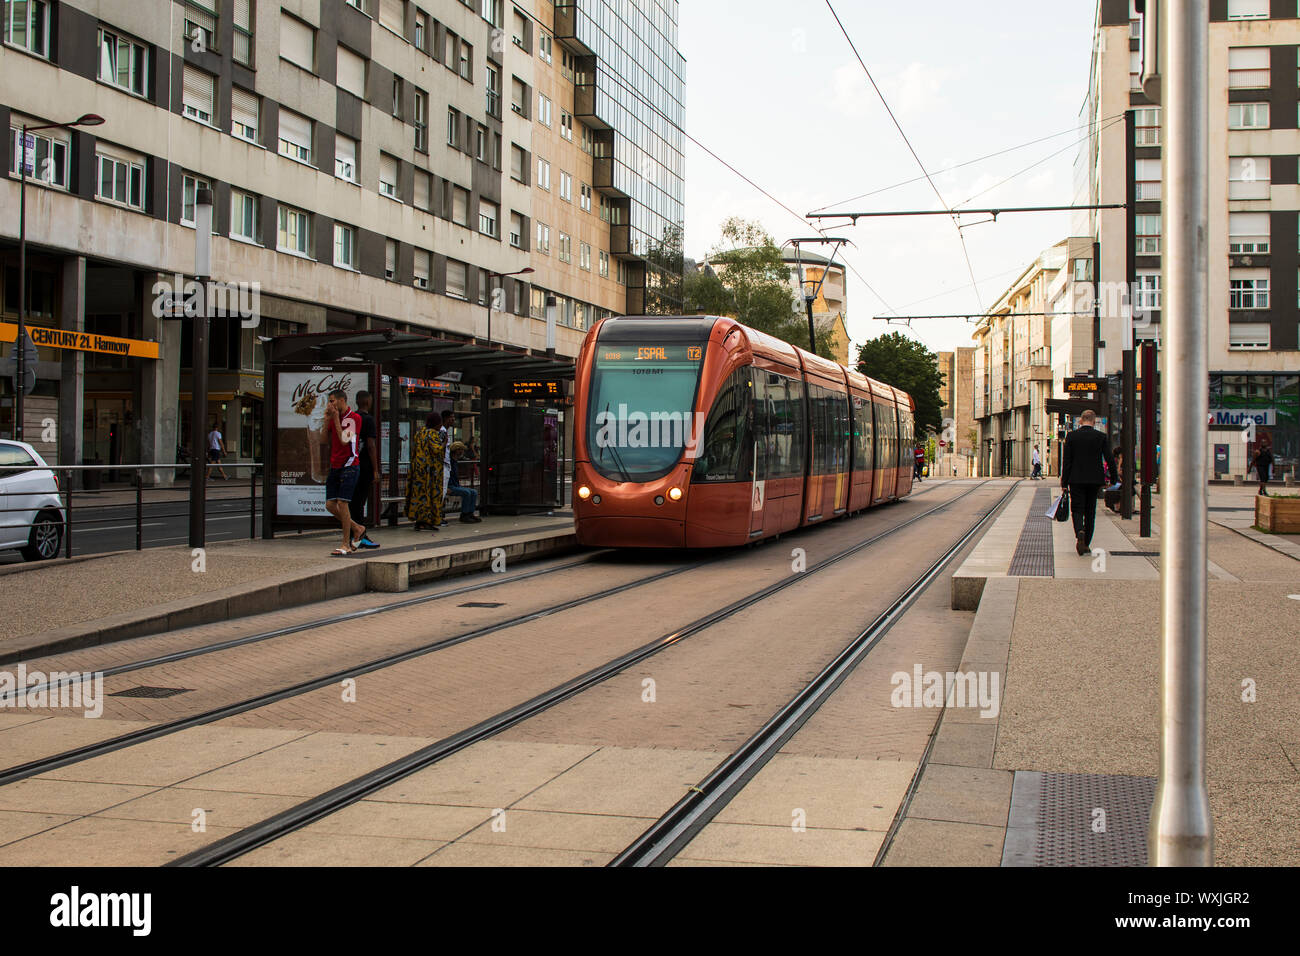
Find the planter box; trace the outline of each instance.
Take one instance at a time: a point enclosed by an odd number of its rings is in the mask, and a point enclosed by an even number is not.
[[[1255,496],[1255,526],[1261,530],[1273,533],[1300,533],[1300,498],[1293,498],[1270,496]]]

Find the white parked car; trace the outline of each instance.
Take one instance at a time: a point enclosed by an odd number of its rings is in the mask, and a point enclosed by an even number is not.
[[[0,466],[6,466],[0,473],[0,551],[19,549],[26,560],[40,560],[58,556],[63,533],[63,514],[57,478],[39,454],[27,443],[0,439]],[[10,466],[24,467],[20,471]]]

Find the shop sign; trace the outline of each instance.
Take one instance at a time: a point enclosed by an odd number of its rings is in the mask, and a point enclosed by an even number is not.
[[[39,326],[26,325],[26,329],[34,345],[41,347],[49,347],[123,356],[156,359],[160,356],[158,342],[115,337],[89,332],[69,331]],[[0,342],[15,342],[17,338],[17,325],[13,323],[0,323]]]

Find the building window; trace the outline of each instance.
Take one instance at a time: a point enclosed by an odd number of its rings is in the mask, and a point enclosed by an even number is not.
[[[571,142],[573,139],[573,118],[572,114],[562,108],[560,122],[560,135],[565,139]]]
[[[147,54],[144,46],[101,27],[99,38],[100,50],[99,79],[139,96],[147,95]]]
[[[584,124],[579,123],[580,131],[580,144],[583,151],[590,155],[594,154],[594,136],[590,128]]]
[[[552,37],[547,34],[543,33],[539,35],[538,50],[538,56],[545,62],[549,64],[553,63],[553,44]]]
[[[417,10],[415,17],[414,30],[414,44],[417,49],[425,53],[429,53],[428,36],[429,38],[428,15],[423,11]]]
[[[253,33],[252,4],[255,0],[234,0],[233,7],[233,49],[232,54],[235,61],[245,65],[251,66],[253,62]]]
[[[494,238],[498,238],[498,227],[499,207],[494,203],[480,199],[479,208],[479,233]]]
[[[428,211],[431,207],[431,179],[430,174],[417,168],[414,172],[414,204],[417,208]]]
[[[527,106],[529,99],[527,85],[517,77],[512,77],[512,112],[527,118]]]
[[[282,155],[308,164],[312,163],[312,139],[313,123],[307,117],[282,109],[279,115],[279,151]]]
[[[216,49],[216,10],[190,0],[184,4],[184,35],[190,42],[192,48],[211,51]]]
[[[467,276],[467,268],[466,264],[448,259],[446,266],[446,295],[466,300]]]
[[[1241,47],[1229,49],[1228,89],[1239,89],[1266,88],[1270,86],[1270,47]]]
[[[261,243],[260,220],[260,206],[259,197],[239,190],[232,190],[231,209],[231,237],[259,244]]]
[[[502,0],[481,0],[480,12],[483,18],[496,27],[501,27],[503,24],[503,17]]]
[[[559,175],[560,196],[563,200],[571,202],[572,196],[572,175],[562,170]]]
[[[45,130],[28,133],[29,161],[26,165],[26,176],[51,187],[67,190],[69,181],[69,147],[68,130]],[[12,148],[10,171],[17,174],[22,153],[21,144],[21,125],[11,126]],[[19,118],[11,115],[11,122],[16,122]],[[35,120],[29,125],[43,125]]]
[[[1161,307],[1160,285],[1161,277],[1160,272],[1139,272],[1136,277],[1136,285],[1134,299],[1134,310],[1142,312],[1159,311]]]
[[[468,213],[470,194],[468,190],[457,186],[452,186],[452,221],[459,225],[469,227]]]
[[[429,286],[429,280],[431,273],[431,255],[429,251],[416,248],[414,252],[413,271],[413,285],[418,288],[426,290]]]
[[[539,123],[549,128],[552,124],[552,102],[546,95],[538,93],[538,112],[537,119]]]
[[[472,82],[473,48],[471,44],[461,41],[460,46],[459,74],[464,80]]]
[[[538,158],[538,165],[537,184],[540,189],[550,191],[550,164],[548,161]]]
[[[394,76],[392,82],[392,116],[399,120],[403,119],[403,110],[402,110],[404,90],[402,77]]]
[[[1229,349],[1236,350],[1268,350],[1270,346],[1270,339],[1271,327],[1269,323],[1229,323]]]
[[[489,116],[501,118],[501,77],[500,68],[493,64],[489,63],[486,69],[486,111]]]
[[[1269,199],[1271,190],[1271,157],[1229,157],[1229,177],[1228,196],[1229,200],[1248,199]]]
[[[1235,270],[1230,270],[1230,295],[1229,308],[1235,310],[1265,310],[1269,308],[1269,283],[1268,270]]]
[[[536,226],[536,251],[541,254],[546,255],[550,255],[550,227],[544,223],[538,222]]]
[[[356,253],[356,228],[336,222],[334,226],[334,265],[356,271],[357,266]]]
[[[379,0],[379,23],[386,28],[399,36],[404,36],[406,1],[402,0]]]
[[[414,148],[421,152],[428,152],[428,133],[427,129],[428,119],[428,93],[417,89],[414,95]]]
[[[1141,74],[1141,55],[1140,51],[1132,50],[1129,55],[1129,65],[1130,87],[1130,91],[1138,91],[1142,89]]]
[[[366,82],[367,62],[364,58],[340,44],[337,51],[337,61],[336,84],[339,88],[351,93],[364,101],[366,93]]]
[[[519,212],[512,212],[511,217],[509,243],[513,248],[522,248],[522,237],[524,229],[524,218]]]
[[[1160,109],[1156,107],[1135,109],[1135,146],[1158,146],[1160,142]]]
[[[44,58],[49,59],[50,21],[49,17],[50,5],[46,0],[9,0],[6,7],[5,39],[7,43]]]
[[[457,149],[460,149],[460,131],[461,129],[460,114],[455,108],[449,108],[448,114],[447,131],[447,144]]]
[[[1161,161],[1157,159],[1136,159],[1135,164],[1135,174],[1138,200],[1159,200],[1161,196]]]
[[[599,275],[604,278],[609,278],[609,267],[610,260],[608,252],[602,250],[598,252],[599,271]]]
[[[558,257],[561,262],[567,263],[571,263],[571,237],[565,232],[558,233]]]
[[[592,208],[592,189],[590,185],[583,183],[580,186],[580,206],[585,211],[590,212]]]
[[[385,239],[385,278],[389,280],[395,279],[396,273],[398,246],[397,242],[392,239]]]
[[[280,57],[310,72],[315,72],[315,30],[309,25],[282,11],[281,16],[280,47]]]
[[[260,98],[254,94],[232,86],[232,135],[255,144],[260,144],[259,130],[260,122]]]
[[[1270,216],[1268,212],[1229,212],[1229,254],[1267,254],[1270,250]]]
[[[1228,0],[1228,19],[1267,19],[1269,15],[1269,0]]]
[[[1229,103],[1228,129],[1269,129],[1269,105],[1266,101],[1258,103]]]
[[[567,50],[560,50],[560,75],[571,83],[574,82],[574,67],[577,62],[572,54]]]
[[[357,182],[356,154],[357,150],[357,141],[341,134],[336,134],[336,143],[335,177],[351,182]]]
[[[211,126],[215,111],[215,77],[186,64],[183,70],[183,115]]]
[[[396,157],[381,152],[379,168],[379,190],[380,194],[394,199],[398,199],[398,182],[399,162]]]
[[[278,225],[277,248],[281,251],[307,256],[311,247],[310,238],[310,218],[307,212],[280,204],[278,208]]]
[[[98,178],[96,196],[106,201],[143,211],[145,204],[144,173],[144,162],[142,158],[120,154],[97,153]]]
[[[580,242],[580,251],[579,264],[580,268],[587,271],[591,271],[591,254],[592,250],[590,245],[585,242]]]
[[[488,146],[488,132],[485,126],[479,125],[476,130],[475,143],[475,157],[481,162],[487,162],[488,158],[487,154]]]
[[[182,173],[182,195],[181,224],[192,228],[196,225],[195,212],[196,198],[198,189],[212,189],[211,183],[205,179],[201,178],[189,173]],[[215,231],[215,217],[212,225]]]
[[[516,144],[511,144],[511,176],[515,181],[526,184],[526,171],[528,167],[528,159],[526,151]]]
[[[1161,225],[1161,217],[1157,215],[1140,215],[1135,216],[1136,246],[1135,250],[1137,255],[1160,255]]]

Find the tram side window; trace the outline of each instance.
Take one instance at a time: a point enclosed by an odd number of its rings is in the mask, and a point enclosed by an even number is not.
[[[750,481],[753,476],[753,441],[751,387],[751,367],[744,367],[733,372],[724,383],[706,420],[701,448],[693,472],[693,481],[709,482],[732,481]]]
[[[761,441],[766,450],[766,477],[774,479],[801,475],[803,470],[802,436],[803,432],[802,384],[775,372],[755,371],[755,401],[763,404]]]
[[[867,400],[854,396],[852,400],[853,406],[854,457],[853,468],[858,471],[870,471],[873,467],[873,431],[871,409],[871,403]]]

